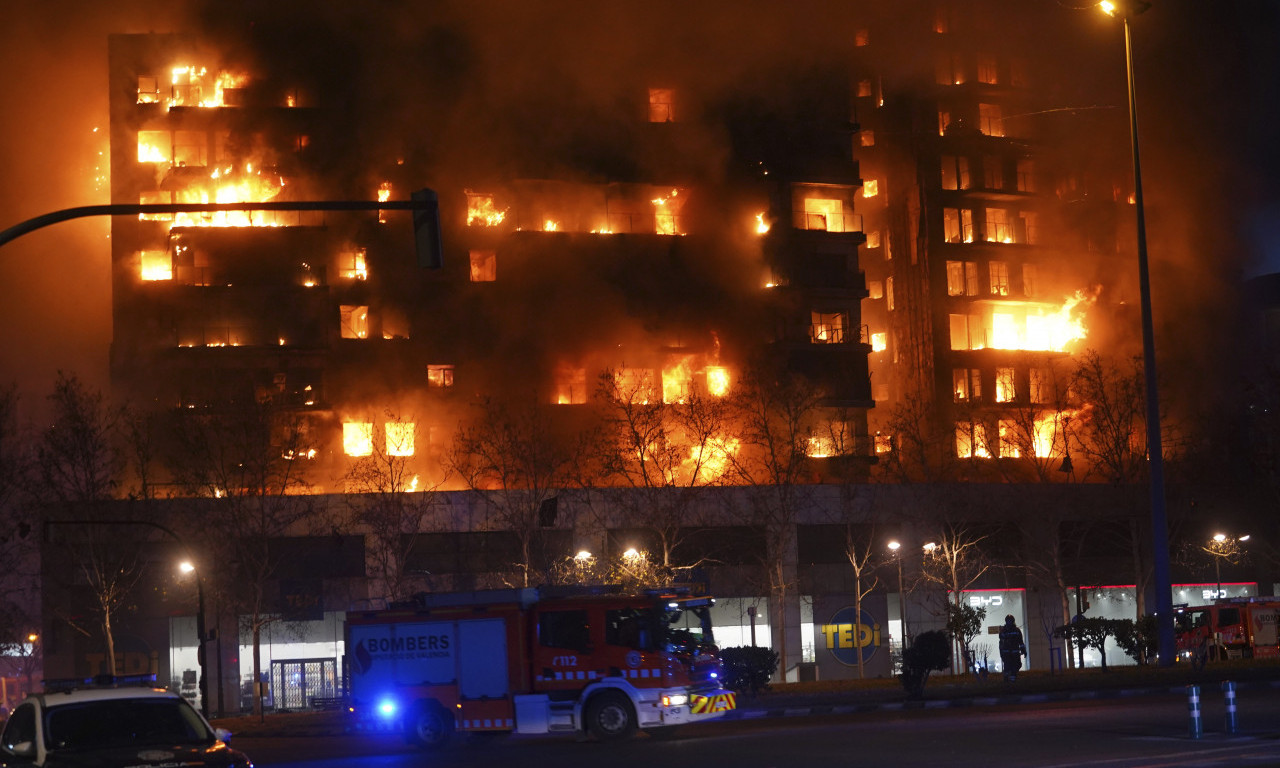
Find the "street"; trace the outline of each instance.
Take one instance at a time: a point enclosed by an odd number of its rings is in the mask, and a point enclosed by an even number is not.
[[[337,768],[348,766],[490,766],[503,763],[576,766],[600,764],[620,768],[660,765],[731,765],[744,768],[781,768],[785,766],[942,766],[1094,766],[1112,768],[1135,766],[1203,766],[1280,765],[1280,691],[1263,689],[1240,693],[1237,735],[1225,735],[1221,693],[1206,692],[1203,704],[1204,737],[1190,739],[1187,700],[1178,694],[1087,701],[858,713],[722,721],[686,731],[669,742],[642,735],[621,744],[603,744],[566,737],[503,737],[476,744],[459,741],[428,759],[396,737],[248,738],[232,742],[264,767]]]

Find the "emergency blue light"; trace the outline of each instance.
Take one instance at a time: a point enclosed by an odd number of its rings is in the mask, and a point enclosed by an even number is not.
[[[393,716],[396,710],[396,705],[394,701],[386,700],[378,704],[378,711],[382,716],[387,717]]]

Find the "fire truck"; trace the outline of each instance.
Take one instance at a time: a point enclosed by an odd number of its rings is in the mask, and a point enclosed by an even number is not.
[[[385,610],[348,612],[346,624],[346,667],[349,680],[349,713],[358,729],[402,729],[408,739],[426,747],[442,747],[456,732],[585,733],[605,742],[629,737],[639,729],[661,729],[718,718],[736,707],[736,695],[721,685],[722,671],[709,614],[714,599],[673,590],[626,594],[616,587],[542,587],[419,595],[410,603]]]
[[[1280,612],[1280,598],[1221,598],[1210,605],[1193,607],[1177,606],[1175,610],[1176,644],[1179,658],[1197,661],[1225,660],[1231,658],[1269,658],[1280,657],[1280,637],[1277,632],[1277,617]]]

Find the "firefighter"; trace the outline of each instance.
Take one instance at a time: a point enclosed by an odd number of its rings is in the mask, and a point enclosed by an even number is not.
[[[1007,615],[1004,624],[999,631],[999,649],[1005,680],[1011,683],[1015,681],[1018,672],[1022,666],[1022,657],[1026,655],[1026,648],[1021,630],[1017,627],[1013,615]]]

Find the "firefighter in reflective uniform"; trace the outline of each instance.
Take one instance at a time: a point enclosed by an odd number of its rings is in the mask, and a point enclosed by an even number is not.
[[[1009,682],[1015,682],[1018,671],[1022,668],[1022,659],[1026,654],[1026,649],[1022,632],[1017,626],[1013,615],[1007,615],[1004,624],[999,631],[999,649],[1005,680]]]

